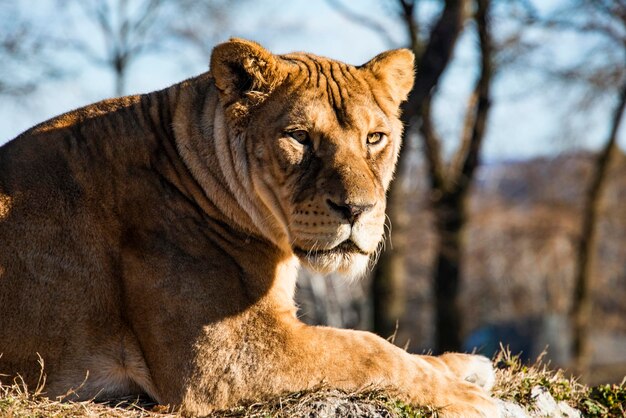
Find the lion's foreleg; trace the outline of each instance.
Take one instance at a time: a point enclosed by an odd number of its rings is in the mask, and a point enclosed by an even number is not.
[[[307,326],[294,321],[289,324],[274,325],[272,329],[265,332],[258,328],[247,333],[247,342],[237,348],[237,352],[222,354],[232,362],[224,365],[220,376],[204,377],[204,383],[195,387],[210,388],[210,393],[189,393],[183,409],[191,413],[205,412],[202,408],[203,399],[219,408],[230,406],[242,401],[276,396],[289,392],[308,390],[326,386],[351,391],[367,389],[383,389],[409,402],[441,408],[441,417],[462,416],[466,417],[497,416],[495,404],[481,387],[463,379],[482,371],[471,365],[476,356],[441,358],[411,355],[373,334],[366,332]]]

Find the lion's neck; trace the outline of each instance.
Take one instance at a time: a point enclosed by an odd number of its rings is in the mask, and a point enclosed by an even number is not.
[[[196,85],[180,85],[176,109],[173,116],[173,125],[177,150],[188,169],[203,191],[204,197],[210,204],[210,208],[206,208],[210,214],[224,217],[228,223],[241,230],[269,241],[285,251],[290,252],[286,235],[279,225],[272,221],[274,217],[270,209],[261,202],[253,187],[252,178],[254,174],[250,172],[244,155],[245,149],[243,141],[245,138],[233,137],[226,127],[222,110],[217,93],[210,78],[203,76],[188,82]]]

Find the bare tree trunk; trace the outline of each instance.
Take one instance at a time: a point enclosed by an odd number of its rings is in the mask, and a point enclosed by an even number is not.
[[[416,25],[413,14],[414,3],[404,0],[398,0],[403,11],[402,15],[411,43],[411,48],[417,56],[416,65],[418,69],[414,87],[404,108],[402,117],[405,127],[405,142],[416,129],[420,122],[422,104],[438,83],[441,75],[449,63],[457,39],[462,29],[464,18],[463,13],[468,0],[447,0],[441,15],[431,31],[428,44],[424,50],[417,37]],[[393,241],[387,241],[385,250],[382,252],[372,278],[373,317],[374,331],[384,337],[390,336],[394,331],[397,323],[404,311],[406,302],[406,239],[405,234],[408,224],[400,178],[391,184],[388,194],[388,214],[390,223],[393,229]],[[405,170],[409,147],[405,145],[400,155],[397,170],[400,176]]]
[[[571,315],[573,326],[572,352],[574,357],[574,367],[577,374],[584,374],[588,369],[590,357],[589,338],[589,322],[592,310],[592,296],[593,260],[597,247],[598,235],[597,227],[601,204],[601,198],[606,185],[607,175],[613,155],[617,149],[617,133],[625,112],[626,104],[626,81],[620,91],[618,103],[611,120],[611,127],[608,139],[597,159],[589,186],[586,194],[582,216],[582,231],[577,251],[575,281]]]
[[[405,197],[401,185],[401,179],[397,179],[392,185],[388,192],[388,205],[387,214],[391,224],[388,228],[393,228],[387,239],[386,247],[381,254],[373,273],[372,282],[372,300],[373,328],[376,333],[384,338],[390,337],[395,331],[396,325],[404,313],[406,302],[405,295],[407,271],[406,266],[406,232],[408,225],[408,216],[406,212]],[[397,170],[401,174],[409,153],[405,150],[401,155]]]
[[[433,279],[433,285],[435,293],[435,322],[436,326],[435,345],[435,352],[458,351],[462,348],[462,313],[460,308],[459,291],[461,276],[462,255],[464,246],[463,235],[467,219],[466,203],[468,199],[472,180],[479,163],[479,154],[485,134],[487,117],[490,109],[490,91],[493,73],[492,62],[492,43],[488,18],[490,0],[477,0],[477,9],[475,17],[480,41],[481,63],[480,75],[469,101],[465,122],[466,130],[462,133],[461,143],[447,173],[441,160],[439,147],[442,142],[437,136],[431,120],[430,100],[425,101],[422,111],[422,124],[421,129],[424,140],[431,181],[431,196],[436,222],[436,232],[439,239]]]
[[[461,312],[459,299],[460,269],[463,244],[462,239],[463,230],[466,222],[464,202],[466,198],[465,192],[458,194],[447,194],[434,204],[437,235],[439,239],[433,277],[433,283],[435,299],[435,328],[436,332],[435,341],[437,352],[456,351],[460,350],[462,343],[461,328],[462,330]]]
[[[115,93],[116,97],[122,97],[125,93],[126,84],[127,66],[123,63],[123,59],[119,57],[116,57],[116,62],[114,66],[115,87]]]

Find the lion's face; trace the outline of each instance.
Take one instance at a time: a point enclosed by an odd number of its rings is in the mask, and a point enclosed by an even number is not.
[[[278,102],[260,112],[253,121],[267,121],[270,126],[254,135],[257,140],[254,154],[259,168],[276,167],[271,170],[260,170],[261,181],[266,187],[257,187],[261,194],[276,194],[291,247],[297,256],[311,267],[323,271],[360,272],[366,267],[369,256],[375,252],[383,236],[385,217],[385,192],[392,175],[399,147],[401,127],[395,119],[386,114],[377,106],[371,92],[359,85],[353,86],[346,80],[342,80],[345,84],[337,88],[342,90],[344,98],[339,111],[324,91],[309,88],[305,83],[297,88],[285,87]],[[269,202],[273,196],[265,196]]]
[[[286,244],[308,266],[324,272],[336,271],[355,276],[364,271],[371,256],[376,252],[384,234],[385,212],[385,194],[392,177],[400,145],[402,127],[398,118],[398,107],[412,85],[413,73],[412,55],[405,50],[392,51],[400,57],[380,56],[360,68],[314,56],[302,54],[263,57],[266,63],[272,58],[278,83],[266,95],[247,99],[255,102],[249,109],[236,108],[242,100],[233,103],[231,116],[238,119],[245,118],[245,142],[255,191],[272,214],[272,221],[285,230]],[[400,94],[396,85],[390,86],[392,82],[403,83]]]

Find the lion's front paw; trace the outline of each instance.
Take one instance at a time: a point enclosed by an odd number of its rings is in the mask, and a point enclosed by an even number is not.
[[[490,391],[495,383],[495,372],[492,363],[488,358],[481,355],[474,355],[458,353],[448,353],[438,357],[448,366],[454,375],[464,380],[472,383],[482,388],[486,391]]]

